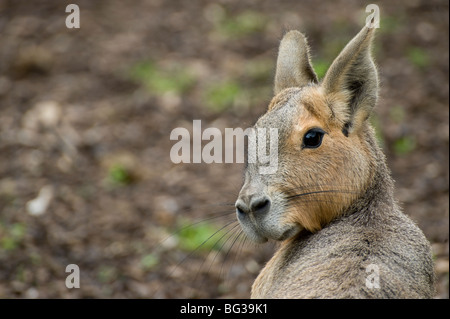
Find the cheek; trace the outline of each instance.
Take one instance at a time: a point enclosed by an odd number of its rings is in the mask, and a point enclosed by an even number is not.
[[[278,181],[277,187],[286,197],[284,223],[295,223],[311,231],[316,231],[343,212],[364,189],[370,174],[370,167],[363,149],[357,141],[334,139],[328,137],[318,149],[297,151],[282,155],[285,160],[281,164],[283,174]]]
[[[368,154],[364,150],[359,140],[355,139],[351,140],[347,140],[345,144],[343,144],[342,150],[342,161],[346,163],[346,167],[348,168],[349,172],[353,172],[357,175],[362,177],[368,170],[368,164],[369,166],[368,158]]]
[[[370,176],[370,166],[367,155],[359,144],[359,140],[350,140],[340,141],[332,146],[332,154],[331,156],[334,162],[328,170],[329,174],[330,182],[334,180],[334,184],[342,189],[347,189],[353,193],[361,193],[364,189]]]
[[[279,163],[280,172],[284,175],[280,178],[286,186],[291,185],[291,187],[324,184],[330,184],[335,185],[338,183],[364,185],[370,174],[370,166],[366,158],[368,158],[358,140],[354,139],[337,137],[331,135],[324,137],[322,144],[318,149],[301,149],[300,145],[291,145],[291,148],[280,157],[284,160]]]

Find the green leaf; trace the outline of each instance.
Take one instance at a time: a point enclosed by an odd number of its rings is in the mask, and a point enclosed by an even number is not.
[[[394,150],[397,155],[405,155],[411,153],[416,147],[416,142],[413,136],[405,136],[398,139],[394,142]]]
[[[224,233],[210,223],[204,223],[199,225],[185,226],[181,229],[177,235],[181,248],[185,250],[190,251],[200,250],[202,251],[219,250],[221,246],[220,242],[217,242]]]
[[[205,95],[205,103],[208,108],[218,111],[221,111],[233,105],[233,103],[237,97],[241,94],[241,89],[238,83],[231,81],[223,81],[225,82],[217,83],[212,85],[206,90]]]
[[[226,17],[221,20],[217,27],[219,32],[223,34],[228,37],[234,38],[238,38],[263,31],[267,23],[268,19],[263,15],[258,12],[254,11],[245,11],[243,12],[231,17],[231,16]]]
[[[119,185],[126,185],[131,183],[132,181],[132,175],[130,171],[123,166],[119,164],[116,164],[111,167],[108,173],[109,178],[114,184]]]
[[[410,47],[407,52],[407,56],[410,62],[415,66],[421,69],[425,68],[425,67],[429,66],[430,62],[430,60],[428,52],[423,49],[419,47]]]
[[[313,63],[313,67],[319,79],[322,79],[325,75],[330,65],[330,64],[322,60],[318,60],[314,62]]]
[[[144,270],[149,270],[156,266],[159,262],[159,258],[154,254],[148,254],[144,256],[143,256],[141,260],[141,265]]]
[[[169,92],[173,92],[179,94],[184,93],[192,87],[195,82],[195,78],[188,69],[177,64],[174,64],[170,66],[162,67],[155,64],[149,61],[143,61],[136,64],[131,68],[130,73],[131,78],[144,86],[152,93],[159,95]]]

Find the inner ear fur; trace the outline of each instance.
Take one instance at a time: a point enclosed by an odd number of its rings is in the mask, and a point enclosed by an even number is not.
[[[373,38],[375,29],[364,27],[346,46],[334,61],[328,70],[322,82],[322,87],[335,117],[342,126],[343,133],[347,135],[361,127],[362,123],[367,120],[370,115],[372,109],[376,104],[378,93],[378,79],[376,67],[371,56],[371,45]]]
[[[301,87],[311,83],[315,83],[319,82],[310,62],[309,49],[305,36],[300,32],[293,30],[285,34],[280,44],[277,61],[276,70],[274,90],[275,95],[276,95],[286,88],[295,87]]]

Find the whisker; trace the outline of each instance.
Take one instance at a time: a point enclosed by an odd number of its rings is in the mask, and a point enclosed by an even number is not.
[[[235,213],[234,211],[228,211],[225,213],[220,213],[220,215],[216,215],[205,218],[202,218],[202,219],[180,228],[175,231],[157,243],[154,247],[159,247],[166,241],[176,235],[179,234],[185,230],[200,225],[200,224],[209,222],[212,220],[226,217],[232,215],[236,214]]]
[[[236,222],[236,224],[230,229],[221,236],[214,244],[212,248],[213,251],[216,247],[221,241],[225,236],[231,234],[220,246],[216,252],[216,253],[211,262],[208,271],[209,272],[215,260],[221,251],[223,247],[235,231],[235,228],[239,225],[236,220],[232,222],[229,224],[233,224],[233,222]],[[206,260],[205,258],[204,260],[200,268],[200,269],[203,268],[203,264],[207,261]]]
[[[173,274],[175,270],[179,268],[182,263],[184,262],[194,254],[199,251],[200,248],[213,237],[218,233],[229,226],[235,222],[235,220],[229,222],[217,230],[205,240],[197,247],[193,250],[177,264],[167,276],[169,277]]]
[[[322,198],[318,196],[316,197],[306,197],[296,196],[298,197],[288,199],[288,202],[284,204],[286,205],[290,205],[294,201],[296,205],[302,203],[318,202],[322,202],[327,203],[325,202],[334,203],[340,203],[341,201],[331,197],[322,197]],[[347,197],[345,193],[343,196],[344,198],[349,197],[350,199],[350,194],[346,194],[348,195]]]
[[[315,183],[317,184],[313,184],[301,185],[289,188],[286,188],[287,191],[298,190],[310,189],[319,188],[321,189],[333,187],[333,188],[338,187],[352,189],[356,189],[354,185],[352,184],[323,184]]]
[[[354,185],[346,184],[338,184],[340,185],[332,184],[311,184],[307,185],[302,185],[289,188],[284,188],[284,192],[287,193],[304,193],[305,190],[307,190],[307,193],[317,191],[335,190],[344,191],[358,191],[358,190]]]
[[[235,258],[232,264],[234,264],[238,255],[240,254],[245,244],[248,239],[248,238],[245,234],[243,230],[241,228],[241,233],[244,234],[243,238],[239,246],[238,247],[237,252],[235,256]]]
[[[245,234],[241,227],[238,237],[236,241],[239,241],[236,251],[229,267],[230,267],[231,270],[234,264],[235,266],[237,259],[237,257],[241,254],[243,247],[245,243],[248,238]],[[224,260],[224,265],[226,261],[226,257]],[[230,249],[230,251],[234,244],[234,242],[232,246]],[[244,235],[241,237],[239,236]]]
[[[234,245],[238,239],[243,233],[242,229],[241,228],[235,236],[234,239],[231,244],[227,251],[227,252],[224,258],[224,264],[223,262],[219,273],[219,277],[221,277],[221,275],[223,272],[224,265],[225,261],[227,258]]]
[[[207,273],[210,273],[212,267],[216,259],[221,252],[225,244],[226,244],[236,231],[236,227],[239,226],[239,225],[235,219],[236,224],[219,238],[214,244],[210,253],[210,254],[213,253],[214,248],[218,245],[225,236],[230,235],[224,240],[226,241],[222,242],[220,246],[216,252],[211,262],[207,271]],[[207,259],[208,258],[205,258],[195,276],[194,281],[196,281],[197,277],[201,271],[201,270]],[[203,285],[203,281],[202,283],[199,288]]]
[[[305,193],[301,193],[293,195],[292,195],[285,197],[289,200],[295,198],[311,195],[318,194],[331,193],[350,194],[358,194],[358,192],[354,191],[347,190],[331,189],[329,190],[325,190],[313,191]]]

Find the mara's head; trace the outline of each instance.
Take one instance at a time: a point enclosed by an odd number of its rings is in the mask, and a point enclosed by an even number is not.
[[[378,151],[374,141],[374,134],[368,121],[369,115],[377,100],[378,81],[376,68],[372,60],[370,51],[374,28],[364,27],[347,45],[334,61],[320,83],[317,78],[310,61],[309,50],[305,37],[297,31],[289,31],[281,41],[277,62],[274,89],[275,95],[270,104],[267,111],[255,124],[255,128],[278,129],[278,170],[272,174],[261,174],[258,161],[247,164],[243,186],[236,202],[237,216],[247,236],[258,242],[263,242],[269,239],[283,240],[296,236],[303,228],[314,233],[347,210],[365,191],[372,177]]]

